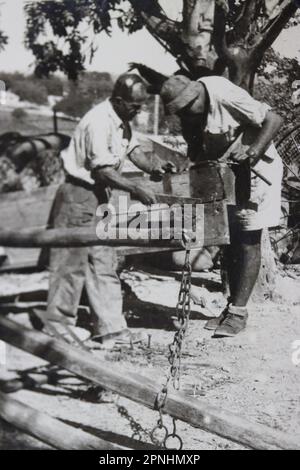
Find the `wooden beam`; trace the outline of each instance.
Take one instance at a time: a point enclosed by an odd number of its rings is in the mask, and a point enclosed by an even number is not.
[[[66,424],[21,402],[1,392],[0,393],[0,416],[3,420],[24,432],[47,444],[56,449],[65,450],[119,450],[125,448],[101,439],[81,430]]]
[[[150,189],[156,194],[158,202],[171,205],[176,204],[204,204],[205,246],[220,245],[228,244],[228,231],[227,208],[223,201],[225,198],[227,203],[232,203],[231,196],[234,187],[232,173],[229,167],[223,164],[218,166],[214,163],[207,161],[207,165],[192,168],[189,172],[174,174],[166,174],[160,183],[151,181],[149,175],[142,176],[133,172],[125,174],[131,181]],[[30,193],[23,191],[2,194],[0,204],[0,219],[5,222],[5,227],[16,232],[25,228],[29,230],[43,230],[48,227],[52,206],[58,187],[55,185],[38,189]],[[42,266],[48,261],[42,256],[40,248],[30,248],[25,250],[12,246],[6,248],[7,259],[0,267],[0,272]],[[124,246],[117,248],[121,256],[136,254],[145,254],[161,250],[161,246]],[[154,143],[160,151],[162,159],[179,163],[187,160],[163,144]],[[120,195],[128,197],[128,204],[138,201],[132,201],[128,193],[123,191],[113,190],[110,201],[115,207],[118,213],[118,203]],[[223,214],[216,222],[214,211]],[[210,236],[211,231],[220,233],[218,237]],[[173,247],[167,245],[164,250],[174,251]],[[150,152],[154,144],[150,143]]]
[[[17,232],[13,230],[0,230],[0,245],[7,247],[20,247],[24,248],[47,247],[80,247],[97,245],[120,246],[150,246],[149,240],[142,238],[135,240],[127,239],[100,239],[98,238],[94,227],[86,228],[75,228],[64,228],[44,230],[20,230]],[[164,247],[172,245],[173,247],[182,248],[180,241],[172,240],[152,240],[151,244],[155,246],[160,246]]]
[[[0,230],[0,246],[29,248],[42,247],[77,247],[101,245],[110,246],[118,246],[154,247],[158,248],[162,247],[174,249],[184,249],[180,239],[162,239],[154,240],[145,237],[149,235],[149,230],[144,230],[145,238],[131,239],[129,238],[122,239],[118,238],[100,239],[98,238],[94,227],[88,228],[75,228],[63,228],[44,230],[20,230],[17,232],[13,230]],[[226,233],[223,235],[218,233],[218,227],[216,227],[216,235],[207,239],[202,241],[197,245],[200,249],[204,246],[215,246],[229,241],[226,237]],[[215,212],[215,218],[221,214],[217,212]]]
[[[114,365],[97,361],[93,355],[54,339],[42,333],[28,329],[6,318],[0,318],[0,339],[14,346],[64,368],[76,374],[130,399],[155,410],[157,397],[160,387],[156,380],[151,380],[136,373],[127,371]],[[287,435],[287,433],[272,429],[260,424],[250,422],[237,415],[228,412],[221,408],[213,407],[203,400],[194,399],[176,391],[170,391],[165,404],[165,412],[174,418],[179,419],[201,429],[228,439],[250,448],[263,450],[278,449],[300,449],[300,442]]]

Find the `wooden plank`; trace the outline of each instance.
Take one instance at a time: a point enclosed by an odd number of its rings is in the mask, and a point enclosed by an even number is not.
[[[153,409],[156,409],[156,402],[160,387],[156,380],[152,380],[136,373],[119,368],[114,364],[96,361],[94,355],[75,348],[70,345],[49,337],[43,333],[28,329],[6,318],[0,317],[0,339],[14,346],[64,368],[76,374],[130,399]],[[206,431],[226,438],[250,448],[262,450],[279,449],[300,450],[300,445],[299,441],[283,432],[272,429],[264,425],[248,421],[235,414],[227,412],[222,408],[213,407],[206,401],[186,396],[182,393],[171,390],[168,394],[165,404],[164,411],[171,416],[181,420]]]
[[[36,254],[30,258],[28,255],[28,259],[23,258],[18,258],[18,260],[10,259],[10,261],[7,261],[0,265],[0,273],[20,272],[35,269],[38,267],[38,262],[39,256]],[[7,252],[9,250],[10,253],[15,253],[16,248],[7,248]],[[34,249],[35,253],[40,253],[40,249]],[[20,252],[24,252],[25,250],[21,249],[19,249]],[[25,252],[30,251],[34,251],[29,249]]]
[[[11,247],[21,247],[25,248],[40,247],[60,248],[69,247],[98,246],[105,246],[142,247],[169,248],[172,250],[183,249],[182,240],[174,238],[171,229],[170,239],[151,239],[149,236],[149,230],[140,230],[140,238],[135,239],[129,238],[112,238],[102,239],[98,238],[94,228],[79,228],[63,228],[44,230],[20,230],[17,232],[9,230],[0,230],[0,246]],[[213,238],[196,240],[192,248],[199,249],[205,246],[215,246],[219,244],[224,244],[226,233],[224,233],[216,227]],[[214,218],[221,216],[222,221],[224,213],[213,213]]]
[[[148,137],[148,142],[151,142],[152,146],[151,151],[156,155],[163,161],[170,161],[178,165],[183,166],[188,162],[188,158],[186,156],[187,145],[183,141],[183,145],[178,150],[170,145],[163,143],[159,137],[155,136]]]
[[[202,165],[201,167],[192,169],[188,172],[180,174],[167,174],[160,183],[151,181],[149,175],[139,176],[134,173],[129,173],[125,175],[133,181],[153,190],[158,197],[158,202],[170,204],[183,203],[199,204],[214,201],[221,201],[225,196],[230,199],[229,190],[232,186],[232,179],[229,168],[225,165],[218,168]],[[54,199],[58,186],[54,185],[41,188],[30,193],[23,191],[1,194],[0,199],[0,215],[1,227],[18,230],[38,228],[42,229],[47,227]],[[27,267],[36,267],[39,262],[41,252],[40,248],[25,249],[14,247],[7,247],[6,251],[8,258],[0,267],[0,272]],[[209,219],[210,211],[204,211],[207,215],[205,220],[206,246],[213,244],[210,240],[216,239],[219,245],[227,244],[230,235],[223,230],[219,231],[225,235],[223,241],[221,236],[215,237],[208,237],[212,226],[215,232],[216,219]],[[158,248],[145,246],[134,249],[132,246],[127,248],[119,249],[121,257],[130,254],[142,254],[155,252]],[[120,195],[126,195],[125,192],[114,190],[111,202],[116,204]],[[226,215],[221,222],[225,223]],[[226,182],[224,188],[222,180]]]
[[[173,174],[169,173],[165,174],[161,181],[157,182],[152,181],[148,175],[133,177],[128,176],[132,181],[143,185],[143,187],[153,190],[156,194],[170,195],[180,197],[188,197],[197,199],[197,203],[204,203],[232,198],[232,188],[234,188],[234,176],[232,170],[228,165],[215,162],[208,161],[192,167],[186,172]]]
[[[228,219],[228,207],[226,201],[215,202],[217,203],[204,204],[204,246],[219,246],[223,245],[230,244],[229,222]],[[218,243],[214,242],[218,241]]]
[[[1,227],[8,227],[16,230],[38,228],[46,228],[49,220],[50,213],[58,186],[54,185],[52,186],[44,187],[29,193],[22,191],[0,194],[0,215]],[[7,248],[6,253],[9,259],[0,266],[0,271],[5,271],[12,268],[17,269],[21,266],[32,267],[37,266],[41,250],[39,249],[32,249],[26,250],[15,248]]]
[[[0,416],[3,420],[24,432],[47,444],[56,449],[65,450],[120,450],[125,448],[94,436],[86,432],[68,425],[63,422],[37,410],[1,392],[0,393]]]

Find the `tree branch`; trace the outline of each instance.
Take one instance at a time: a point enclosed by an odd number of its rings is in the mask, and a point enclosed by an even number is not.
[[[215,8],[214,25],[213,42],[216,52],[220,59],[226,59],[231,57],[229,50],[227,46],[226,35],[226,12],[224,8],[220,2],[216,2]]]
[[[237,41],[245,38],[246,33],[247,34],[252,23],[258,8],[261,6],[261,0],[246,0],[241,13],[237,19],[235,23],[234,34]]]
[[[199,30],[208,28],[212,30],[213,27],[210,21],[209,14],[209,10],[211,10],[213,14],[215,0],[205,0],[207,1],[199,0],[183,0],[183,31],[188,34],[193,35],[199,35]]]
[[[177,57],[181,54],[184,46],[181,37],[181,23],[177,21],[174,21],[167,17],[164,11],[159,4],[157,0],[128,0],[137,15],[142,19],[147,29],[150,33],[152,35],[173,55]]]
[[[298,8],[297,4],[292,0],[283,0],[280,5],[281,11],[275,18],[271,19],[267,25],[264,28],[253,50],[252,55],[262,56],[265,51],[269,48],[278,36],[291,17],[294,15]]]

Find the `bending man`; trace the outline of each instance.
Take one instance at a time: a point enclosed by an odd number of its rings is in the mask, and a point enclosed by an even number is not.
[[[235,212],[230,219],[231,245],[227,252],[227,265],[231,295],[229,304],[219,318],[210,320],[205,327],[215,331],[215,336],[234,336],[245,328],[248,315],[247,304],[258,276],[261,262],[261,235],[264,228],[278,225],[280,217],[282,163],[272,141],[281,124],[281,118],[274,113],[267,104],[255,100],[244,90],[222,77],[211,76],[192,81],[179,74],[167,80],[162,87],[161,94],[167,114],[176,113],[181,119],[183,127],[183,134],[188,144],[189,158],[195,162],[202,160],[219,160],[240,133],[244,132],[243,141],[249,145],[241,146],[234,156],[238,165],[236,181],[237,205]],[[250,172],[250,165],[272,182],[271,187]]]

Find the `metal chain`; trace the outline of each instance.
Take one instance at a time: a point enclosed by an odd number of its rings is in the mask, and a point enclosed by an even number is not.
[[[118,404],[118,401],[116,401],[117,410],[120,415],[128,421],[130,426],[132,430],[132,439],[136,439],[140,441],[144,438],[151,438],[150,433],[139,424],[129,413],[127,409],[123,406]]]
[[[176,422],[173,418],[173,432],[169,432],[163,421],[163,411],[167,398],[170,382],[174,383],[173,386],[177,391],[180,387],[181,359],[183,341],[187,331],[191,307],[191,282],[192,268],[190,260],[190,247],[189,242],[185,239],[185,251],[186,249],[185,260],[182,275],[180,289],[176,308],[177,318],[177,325],[178,329],[175,334],[173,341],[169,346],[169,353],[168,360],[170,364],[170,368],[163,386],[157,397],[156,403],[156,407],[159,412],[159,418],[156,425],[151,433],[152,443],[159,444],[166,449],[170,449],[181,450],[183,445],[182,440],[176,431]],[[176,442],[178,447],[169,447],[172,443],[173,438],[173,446]],[[156,438],[158,433],[160,434],[160,439]]]

